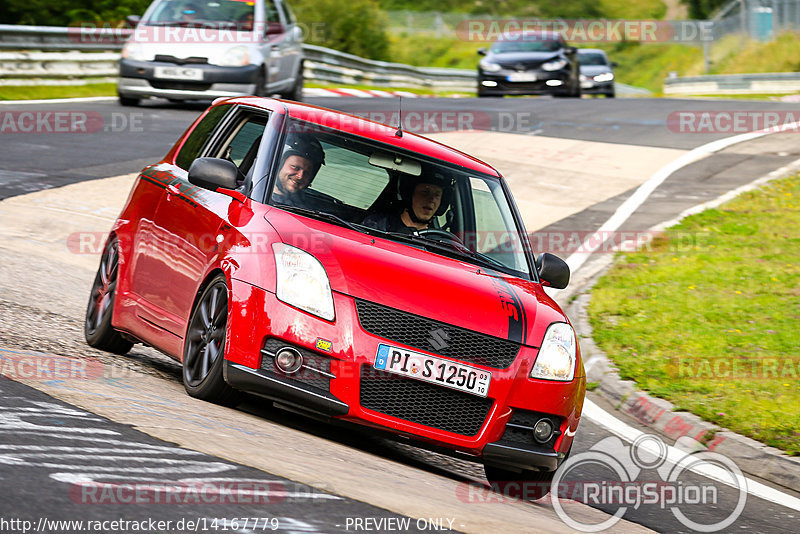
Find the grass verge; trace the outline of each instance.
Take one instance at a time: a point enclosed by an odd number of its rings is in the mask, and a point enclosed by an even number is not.
[[[19,86],[0,86],[0,100],[22,100],[45,99],[89,97],[106,96],[116,96],[116,84],[112,83],[92,83],[92,84],[68,86],[51,86],[41,85]]]
[[[729,203],[685,219],[641,251],[621,255],[613,268],[595,285],[589,311],[595,341],[619,367],[622,378],[634,380],[639,387],[705,419],[793,454],[800,455],[800,350],[800,234],[800,175],[771,183],[761,190],[746,193]]]

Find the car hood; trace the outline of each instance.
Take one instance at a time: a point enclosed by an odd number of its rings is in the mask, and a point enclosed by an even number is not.
[[[511,52],[507,53],[494,53],[489,56],[490,60],[496,62],[505,64],[517,62],[544,62],[559,56],[559,52]]]
[[[493,336],[536,347],[540,345],[544,331],[551,322],[566,320],[559,307],[543,290],[541,285],[402,244],[273,208],[269,214],[269,221],[276,229],[284,242],[307,251],[316,257],[325,268],[334,291]]]
[[[600,65],[580,65],[580,73],[587,76],[595,76],[607,72],[611,72],[611,70],[608,66]]]

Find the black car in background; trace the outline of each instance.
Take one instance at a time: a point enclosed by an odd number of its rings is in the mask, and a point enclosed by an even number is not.
[[[477,93],[479,97],[490,96],[550,94],[556,96],[581,97],[579,62],[576,48],[568,45],[559,34],[544,32],[520,32],[505,34],[491,45],[488,51],[482,48],[477,52],[485,57],[481,59],[478,68]]]
[[[609,60],[605,52],[599,49],[579,49],[578,54],[580,65],[580,80],[583,94],[589,94],[604,95],[608,98],[614,98],[615,94],[614,81],[615,77],[613,69],[617,64]]]

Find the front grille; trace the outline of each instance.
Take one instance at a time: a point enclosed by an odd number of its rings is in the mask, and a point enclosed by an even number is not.
[[[515,409],[505,428],[501,441],[539,447],[548,447],[551,449],[556,439],[560,433],[559,428],[562,421],[558,417],[542,413]],[[543,444],[537,443],[533,436],[533,429],[536,423],[542,418],[546,418],[550,420],[556,430],[553,437],[549,442]]]
[[[159,62],[163,62],[172,63],[180,65],[189,64],[208,64],[208,59],[204,57],[198,57],[178,58],[174,56],[170,55],[159,55],[154,56],[154,61]]]
[[[412,379],[407,379],[366,366],[361,366],[360,401],[362,407],[394,417],[437,429],[467,436],[474,436],[480,431],[493,403],[492,399],[484,398]]]
[[[208,83],[164,81],[165,80],[150,80],[151,86],[157,89],[185,90],[190,91],[205,91],[210,89],[212,84]]]
[[[356,305],[360,324],[365,331],[380,337],[422,350],[450,358],[494,368],[507,368],[515,359],[520,349],[520,344],[504,339],[498,338],[366,301],[356,299]]]
[[[544,62],[539,60],[529,60],[527,61],[515,61],[511,62],[507,61],[498,61],[497,63],[503,68],[509,70],[522,72],[523,71],[538,70]]]

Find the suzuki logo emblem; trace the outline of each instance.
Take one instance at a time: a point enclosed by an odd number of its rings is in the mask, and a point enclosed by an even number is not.
[[[441,350],[446,348],[450,345],[445,341],[450,339],[450,338],[446,331],[441,328],[429,331],[431,337],[427,340],[432,347],[436,350]]]

